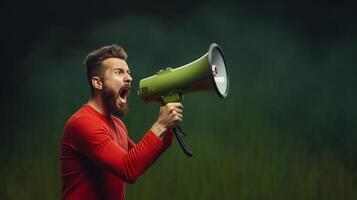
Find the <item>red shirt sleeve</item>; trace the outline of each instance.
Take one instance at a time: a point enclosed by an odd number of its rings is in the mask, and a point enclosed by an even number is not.
[[[128,150],[133,149],[131,148],[135,147],[136,144],[128,137]]]
[[[162,151],[165,151],[172,143],[173,138],[174,134],[172,130],[170,129],[171,130],[167,131],[162,141],[163,141],[164,144],[163,145]]]
[[[128,140],[128,153],[121,147],[113,141],[111,137],[105,129],[104,126],[98,125],[98,121],[95,120],[88,117],[82,117],[82,118],[75,120],[69,125],[71,130],[71,143],[77,150],[86,155],[98,166],[108,170],[125,181],[131,183],[135,182],[141,174],[145,172],[162,152],[166,149],[169,144],[170,134],[169,134],[161,141],[153,132],[148,131],[136,146],[131,140]],[[172,134],[171,139],[172,141]]]
[[[163,144],[163,145],[161,149],[161,153],[165,151],[172,143],[173,137],[174,135],[171,129],[167,131],[163,139],[162,138]],[[128,150],[129,150],[135,146],[136,145],[128,136]]]

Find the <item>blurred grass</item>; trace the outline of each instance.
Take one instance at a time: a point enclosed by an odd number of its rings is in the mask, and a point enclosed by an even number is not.
[[[355,98],[356,72],[354,53],[357,48],[356,38],[349,35],[333,40],[312,41],[283,22],[273,18],[259,18],[246,13],[238,7],[209,4],[203,6],[192,15],[181,19],[161,19],[148,17],[133,13],[121,19],[97,23],[80,33],[74,31],[55,28],[47,33],[36,45],[23,63],[27,68],[22,99],[5,109],[11,110],[16,109],[19,113],[8,112],[9,123],[3,125],[2,132],[10,133],[1,149],[1,161],[0,173],[4,184],[0,189],[0,199],[58,199],[60,190],[59,167],[59,141],[64,123],[73,112],[86,102],[89,94],[82,61],[88,51],[106,44],[119,43],[127,50],[134,79],[133,88],[137,88],[138,81],[167,66],[176,67],[188,63],[204,54],[211,42],[218,42],[223,48],[231,75],[231,93],[226,100],[219,99],[213,94],[196,94],[184,97],[185,118],[182,126],[188,135],[186,140],[195,153],[193,158],[185,157],[176,143],[134,185],[128,185],[127,199],[324,199],[357,199],[356,158],[356,119]],[[132,91],[130,102],[131,110],[124,120],[133,139],[137,142],[155,120],[159,106],[152,104],[145,105],[136,95],[136,91]]]

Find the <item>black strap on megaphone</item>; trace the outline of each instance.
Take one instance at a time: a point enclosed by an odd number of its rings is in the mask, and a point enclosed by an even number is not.
[[[194,154],[193,153],[188,146],[184,141],[183,137],[186,136],[179,125],[174,128],[173,127],[173,131],[181,148],[186,155],[190,157]],[[183,96],[179,93],[177,93],[173,92],[162,96],[162,105],[171,102],[182,102],[183,98]]]
[[[186,136],[184,132],[182,130],[180,126],[179,125],[177,126],[173,129],[173,131],[176,137],[181,148],[186,155],[190,157],[194,154],[193,153],[186,143],[184,142],[183,137]]]

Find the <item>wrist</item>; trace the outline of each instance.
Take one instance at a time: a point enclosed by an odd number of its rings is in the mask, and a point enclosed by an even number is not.
[[[165,133],[168,129],[163,125],[157,122],[151,127],[151,129],[150,130],[157,136],[161,139],[162,139]]]

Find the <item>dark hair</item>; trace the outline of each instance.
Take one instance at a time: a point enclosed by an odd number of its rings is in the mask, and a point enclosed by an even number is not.
[[[102,77],[104,73],[104,70],[102,66],[102,61],[103,61],[108,58],[119,58],[125,60],[127,59],[127,55],[124,49],[116,44],[111,44],[113,45],[104,46],[89,53],[86,58],[85,57],[84,63],[86,66],[86,72],[88,81],[90,86],[92,96],[94,93],[94,89],[91,80],[93,76],[97,76]]]

